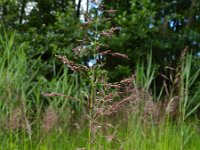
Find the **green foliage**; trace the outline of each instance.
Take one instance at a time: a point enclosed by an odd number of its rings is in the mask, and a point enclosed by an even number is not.
[[[146,89],[148,91],[150,90],[150,86],[152,85],[154,80],[156,77],[156,66],[152,64],[152,54],[150,54],[147,56],[147,60],[146,65],[144,65],[144,61],[140,62],[140,60],[137,64],[136,69],[136,75],[135,73],[136,79],[136,83],[137,81],[136,85],[140,87],[142,87]]]
[[[191,75],[192,59],[192,55],[187,55],[184,61],[183,63],[182,61],[181,81],[180,86],[180,96],[182,96],[182,100],[181,101],[182,103],[181,108],[182,106],[183,116],[183,120],[187,119],[187,118],[199,108],[200,104],[198,99],[197,98],[198,92],[199,94],[199,90],[195,91],[194,95],[190,95],[190,90],[196,80],[199,75],[200,71],[200,69],[198,69],[192,74]],[[193,104],[193,108],[189,107],[192,103],[194,104],[195,101],[195,105],[194,106]]]
[[[72,96],[77,99],[82,98],[80,94],[76,91],[84,86],[79,76],[74,74],[70,76],[67,70],[62,68],[58,70],[63,71],[63,75],[57,75],[56,69],[54,70],[56,77],[49,82],[44,76],[39,75],[39,71],[40,67],[39,64],[39,60],[33,62],[35,63],[30,63],[25,52],[28,45],[25,43],[16,46],[15,35],[13,32],[9,33],[5,33],[0,36],[0,44],[2,45],[0,53],[1,58],[0,65],[0,74],[1,76],[0,85],[1,103],[0,101],[1,121],[4,122],[8,122],[9,117],[16,108],[21,108],[27,117],[36,118],[32,125],[34,126],[40,126],[38,120],[46,107],[52,106],[54,108],[58,108],[62,115],[68,115],[70,119],[70,112],[72,112],[78,116],[81,111],[84,105],[78,101],[71,98]],[[69,96],[67,99],[66,97],[60,98],[55,97],[53,98],[44,98],[41,94],[47,92],[52,92],[65,94]],[[69,124],[66,119],[66,126]],[[70,111],[65,112],[66,108]],[[54,64],[53,68],[56,68]],[[4,129],[6,128],[2,126]]]
[[[66,4],[58,5],[53,1],[39,1],[33,9],[28,16],[24,14],[24,15],[16,13],[19,9],[23,9],[22,2],[16,3],[10,1],[6,3],[6,2],[2,3],[1,7],[3,11],[1,17],[3,18],[0,23],[5,29],[10,30],[16,29],[16,40],[18,43],[22,43],[26,42],[28,44],[25,52],[28,58],[28,62],[33,63],[39,60],[38,64],[40,68],[39,74],[46,77],[50,79],[53,77],[49,74],[52,74],[52,69],[53,71],[52,65],[57,65],[61,66],[61,64],[56,63],[55,58],[55,54],[65,54],[71,57],[74,56],[70,52],[75,45],[74,41],[78,40],[81,33],[77,30],[79,21],[73,9],[73,4],[66,2]],[[15,16],[15,17],[12,21],[8,15]],[[24,18],[23,19],[23,23],[19,23],[20,17]],[[46,17],[41,15],[42,13],[46,14]],[[4,9],[8,13],[4,13]],[[12,9],[13,6],[16,10]]]
[[[196,122],[192,122],[192,125],[188,123],[182,124],[179,126],[177,126],[172,123],[164,124],[158,127],[156,126],[144,126],[133,117],[125,126],[119,126],[118,133],[117,131],[116,136],[110,135],[103,137],[98,137],[98,144],[94,145],[94,149],[117,149],[122,148],[125,150],[135,149],[148,150],[173,149],[171,150],[184,149],[198,149],[200,145],[199,142],[199,137],[200,137],[198,133],[196,133],[197,127],[195,126]],[[78,130],[72,133],[68,133],[68,131],[47,133],[48,135],[42,134],[44,135],[37,135],[37,132],[33,133],[34,137],[38,137],[30,140],[26,134],[22,132],[23,133],[16,133],[16,132],[4,134],[0,134],[1,143],[0,148],[5,150],[16,149],[44,150],[65,149],[70,149],[87,148],[87,130]],[[115,137],[118,136],[118,138]]]
[[[25,47],[26,49],[26,44],[22,44],[15,47],[14,42],[15,33],[8,34],[4,33],[4,34],[5,35],[0,37],[0,42],[2,46],[2,50],[0,54],[1,56],[0,67],[1,65],[0,72],[1,76],[0,85],[0,90],[2,97],[1,96],[2,101],[4,98],[5,102],[6,103],[1,103],[1,109],[2,111],[7,113],[7,109],[11,109],[9,107],[16,105],[17,101],[17,99],[21,99],[21,97],[24,93],[22,95],[23,88],[31,86],[29,84],[34,77],[34,73],[32,77],[28,77],[27,67],[27,61],[26,56],[24,52]],[[13,100],[13,103],[8,102]]]
[[[114,70],[109,72],[109,80],[111,81],[115,81],[117,79],[122,79],[131,75],[131,70],[129,66],[121,65],[117,65],[114,69]]]
[[[119,10],[116,15],[115,19],[111,24],[116,26],[120,26],[121,30],[119,34],[113,40],[108,42],[111,43],[110,48],[119,52],[123,53],[128,54],[129,58],[134,61],[134,65],[137,63],[137,59],[142,56],[143,58],[147,55],[150,50],[152,50],[153,56],[153,63],[159,64],[161,69],[167,66],[176,66],[180,56],[180,52],[188,45],[190,50],[196,55],[199,50],[199,43],[197,42],[200,36],[198,30],[200,28],[194,25],[199,22],[199,19],[194,19],[198,17],[199,7],[199,2],[194,0],[189,2],[182,1],[174,2],[168,1],[162,2],[154,0],[130,0],[129,2],[125,2],[114,3],[106,1],[104,2],[109,5],[107,7],[113,8]],[[117,65],[116,64],[117,60],[113,60],[109,59],[107,65],[113,68],[113,64]],[[133,64],[131,61],[127,61],[126,65],[132,66]],[[195,2],[195,9],[191,10]],[[188,19],[193,18],[191,23]],[[122,11],[120,8],[124,8]],[[120,3],[120,7],[118,4]]]
[[[174,125],[170,122],[163,124],[158,127],[153,125],[148,127],[149,126],[144,126],[139,122],[135,121],[138,119],[133,117],[131,121],[128,125],[127,137],[127,141],[125,143],[124,149],[140,149],[144,150],[148,149],[153,150],[153,149],[157,150],[164,149],[190,149],[190,148],[194,149],[199,145],[196,140],[197,135],[198,136],[195,132],[194,126],[193,125],[186,123],[177,125],[179,126]]]
[[[103,0],[106,9],[117,9],[116,14],[103,12],[98,17],[102,19],[95,22],[95,17],[90,20],[93,24],[82,23],[77,15],[77,8],[74,1],[51,0],[37,1],[37,4],[29,14],[24,13],[28,1],[12,0],[2,0],[0,4],[0,93],[0,149],[72,149],[92,146],[96,149],[159,149],[199,149],[198,122],[194,122],[194,116],[199,116],[200,96],[199,67],[200,29],[199,22],[200,3],[198,0],[184,1],[137,0],[117,1]],[[95,111],[100,101],[104,102],[107,92],[103,85],[105,80],[118,81],[131,75],[135,74],[134,86],[145,89],[151,94],[162,104],[162,100],[167,97],[170,103],[173,96],[178,96],[181,100],[179,114],[182,120],[171,122],[167,119],[163,124],[155,125],[151,122],[147,125],[142,123],[138,117],[131,114],[128,122],[123,122],[126,126],[115,126],[111,130],[115,130],[114,135],[110,135],[114,131],[105,131],[108,135],[102,136],[97,135],[95,144],[88,145],[87,141],[92,131],[88,131],[84,118],[88,110],[88,106],[85,102],[89,100]],[[95,50],[99,48],[99,52],[108,50],[119,53],[127,54],[129,59],[114,57],[110,54],[101,58],[99,65],[90,68],[85,77],[78,73],[72,73],[62,63],[58,61],[55,55],[66,55],[69,59],[84,65],[91,59],[95,59],[98,55]],[[53,108],[59,117],[58,123],[50,132],[44,133],[43,121],[47,108]],[[15,110],[22,110],[22,117],[17,119],[25,122],[25,126],[12,129],[10,121],[15,114]],[[114,37],[105,38],[102,32],[104,28],[118,27]],[[79,44],[90,52],[82,51],[80,59],[70,51]],[[182,49],[186,49],[191,53],[182,57]],[[97,101],[97,93],[103,93],[104,97]],[[104,17],[114,17],[114,19],[104,21]],[[113,122],[118,125],[119,115],[117,119]],[[95,113],[91,108],[90,117]],[[47,97],[41,96],[48,92]],[[94,34],[88,33],[94,29]],[[164,90],[169,89],[169,95]],[[103,103],[103,108],[109,108]],[[93,9],[90,13],[97,13]],[[88,43],[81,39],[88,39]],[[80,28],[86,29],[84,32]],[[169,72],[166,68],[171,68]]]

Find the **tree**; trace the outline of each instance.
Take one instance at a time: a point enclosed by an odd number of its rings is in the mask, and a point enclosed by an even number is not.
[[[114,21],[112,21],[109,25],[122,27],[119,34],[109,42],[110,44],[110,48],[119,52],[126,53],[129,57],[131,61],[122,62],[122,64],[130,66],[130,68],[137,62],[138,58],[146,58],[148,51],[152,50],[153,54],[153,62],[160,65],[161,73],[163,71],[161,68],[166,68],[163,66],[168,66],[175,67],[179,61],[180,56],[183,49],[188,46],[190,51],[195,55],[199,52],[200,44],[196,41],[199,41],[200,37],[199,30],[200,30],[200,26],[196,25],[200,22],[199,16],[200,6],[200,2],[195,0],[187,1],[182,0],[178,1],[166,0],[168,1],[152,0],[147,0],[111,1],[103,0],[104,4],[109,8],[118,10]],[[115,68],[118,61],[117,59],[107,58],[107,63],[108,69],[114,70],[112,69]]]

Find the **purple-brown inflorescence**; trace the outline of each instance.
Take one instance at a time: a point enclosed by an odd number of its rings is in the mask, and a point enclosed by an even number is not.
[[[68,60],[66,56],[56,55],[57,58],[58,56],[59,60],[60,58],[62,62],[68,66],[71,70],[75,72],[78,71],[87,71],[89,68],[86,66],[74,63],[73,61]]]
[[[56,111],[51,107],[49,107],[46,111],[43,117],[42,124],[42,130],[46,132],[48,132],[55,127],[58,122],[58,116]]]
[[[107,31],[103,31],[99,34],[105,36],[109,38],[111,38],[113,36],[114,32],[119,30],[121,28],[117,27],[113,27],[111,28]]]
[[[14,109],[13,110],[10,115],[9,120],[9,128],[13,130],[19,129],[23,127],[24,125],[24,121],[22,109],[19,107],[18,107]]]

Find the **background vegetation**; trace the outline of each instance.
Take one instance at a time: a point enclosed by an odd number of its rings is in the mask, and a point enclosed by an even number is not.
[[[164,0],[103,0],[99,1],[87,0],[68,1],[58,0],[0,0],[0,7],[0,119],[0,131],[1,149],[102,149],[192,149],[198,149],[199,145],[200,81],[200,2],[196,0]]]

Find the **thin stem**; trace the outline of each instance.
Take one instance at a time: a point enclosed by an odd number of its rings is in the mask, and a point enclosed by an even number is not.
[[[95,86],[96,86],[95,83],[95,71],[96,73],[95,67],[91,67],[91,73],[92,73],[90,82],[91,86],[90,96],[89,109],[90,118],[89,119],[89,126],[88,141],[88,150],[92,149],[91,148],[91,135],[92,131],[91,129],[92,121],[93,109],[93,105],[95,98],[96,100],[95,95],[96,94],[95,91],[96,93]],[[96,16],[95,29],[95,37],[94,41],[93,56],[95,60],[96,57],[96,49],[97,43],[98,27],[98,15]]]

